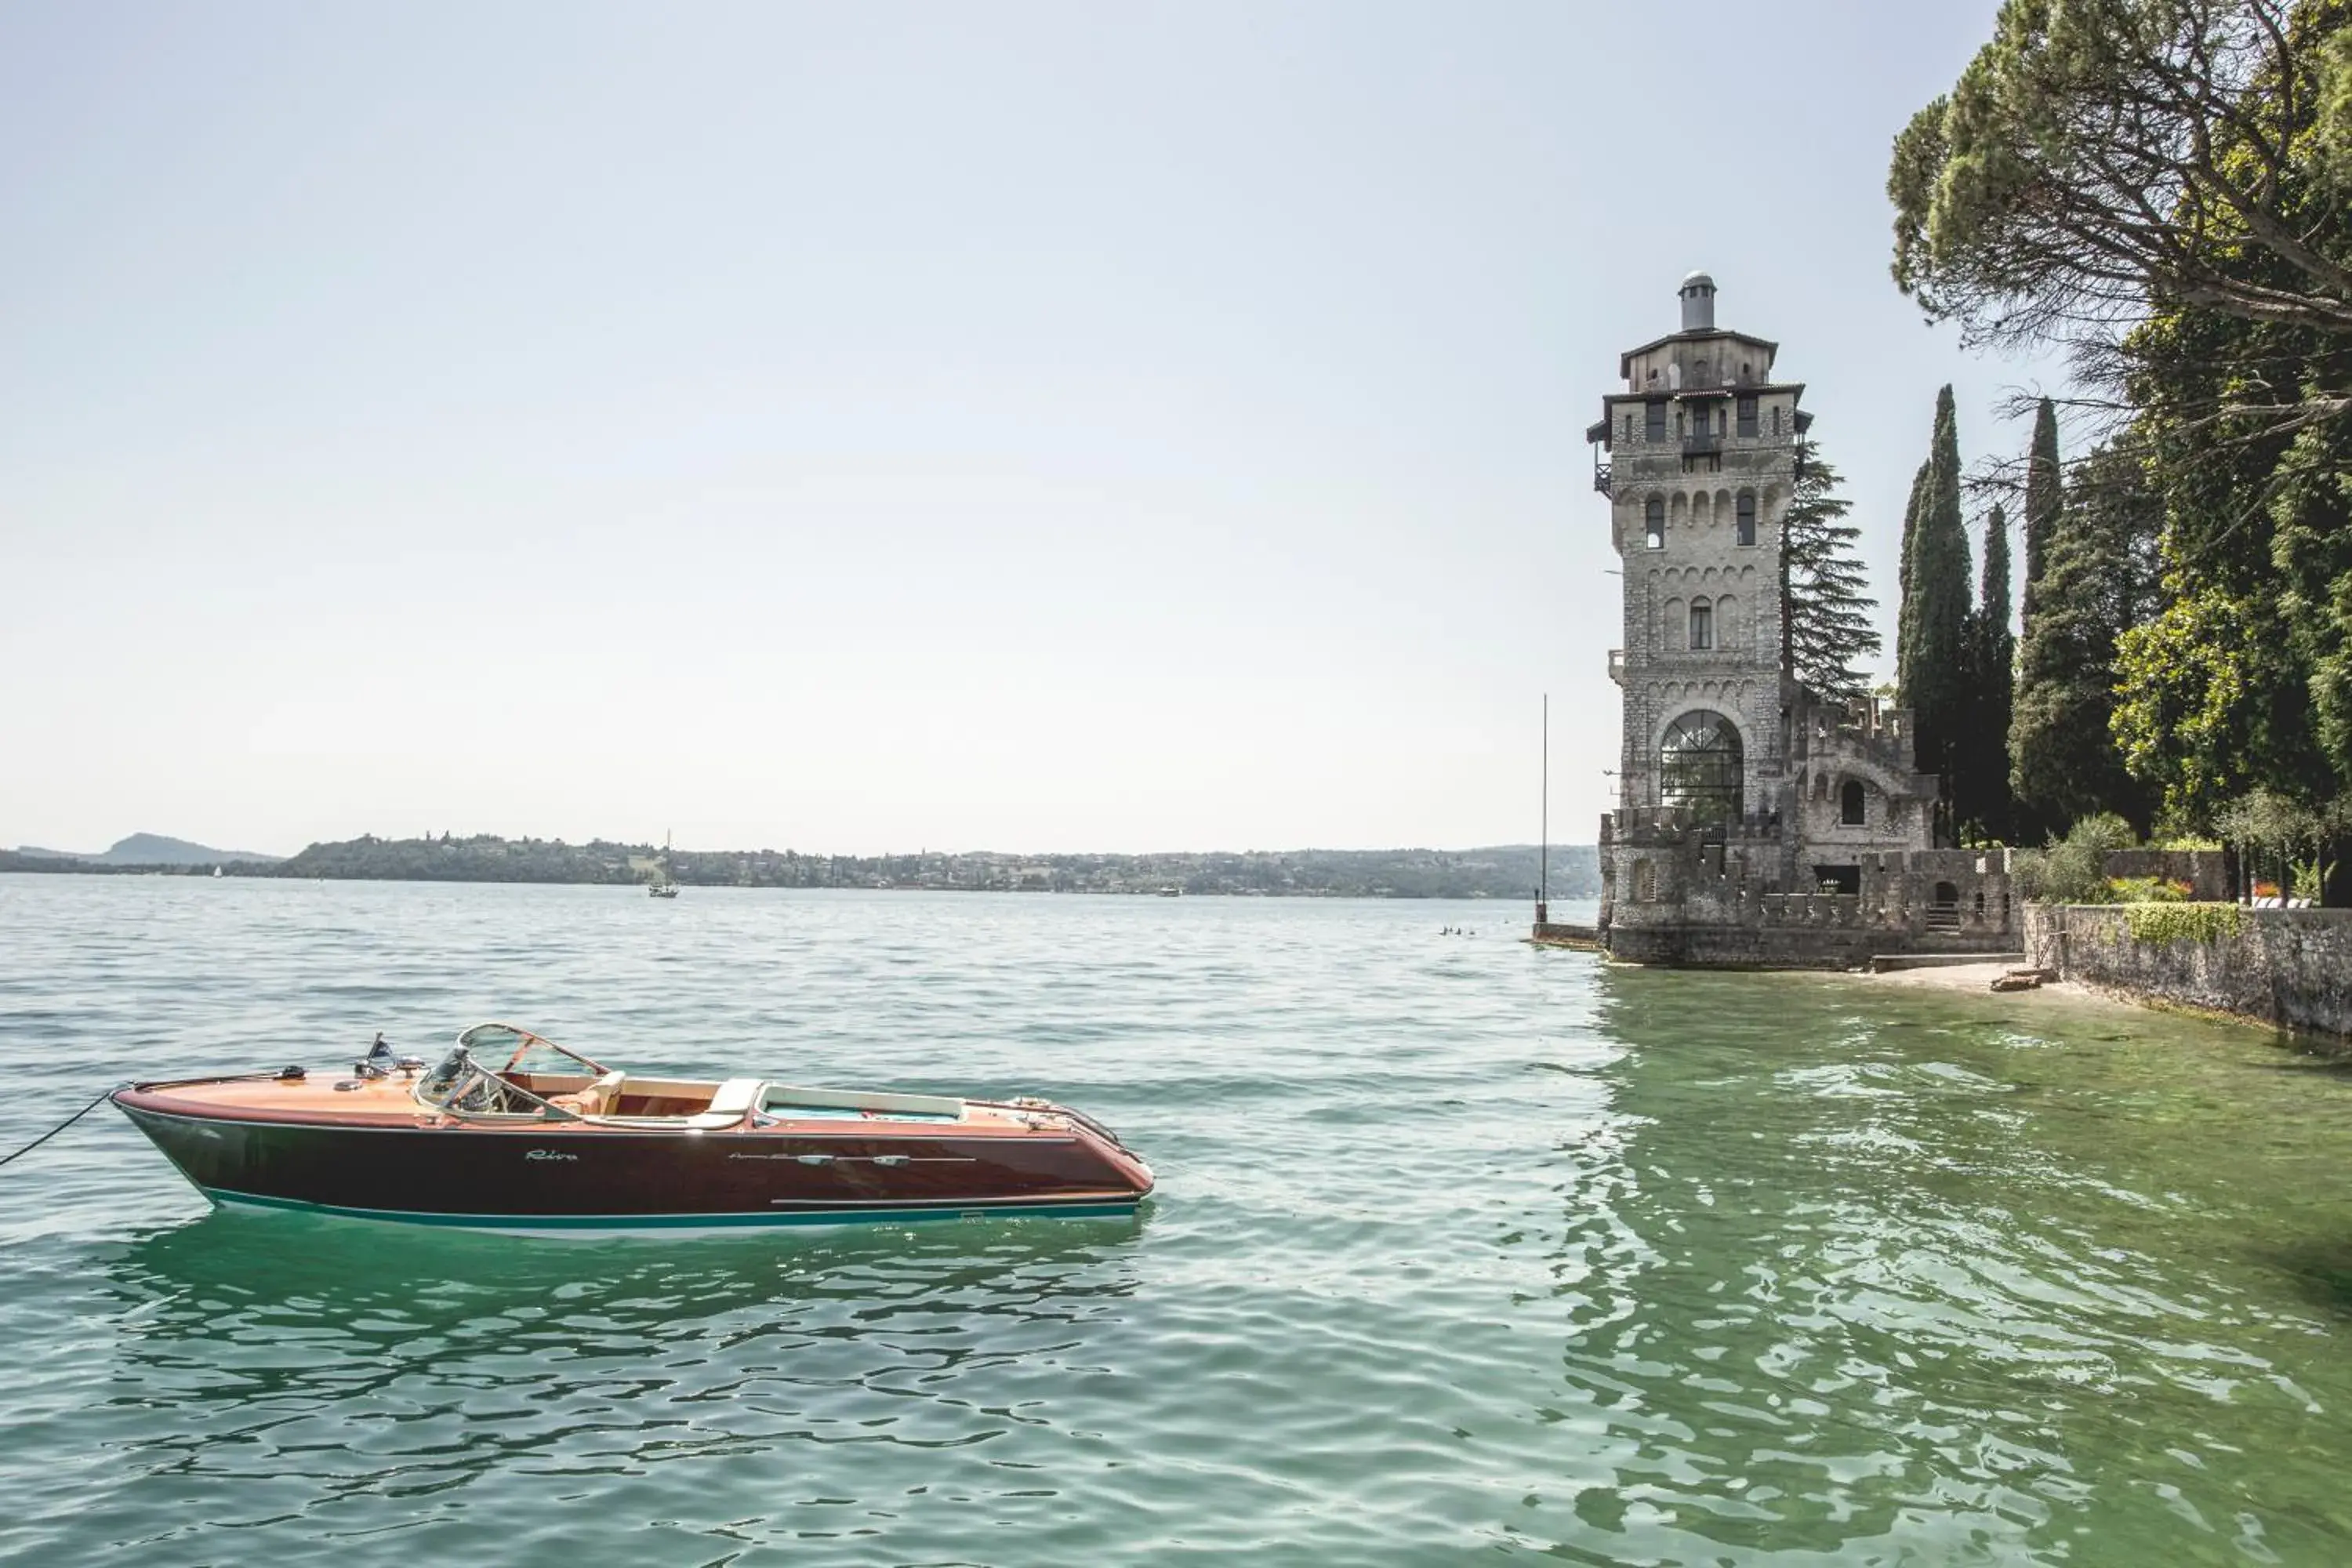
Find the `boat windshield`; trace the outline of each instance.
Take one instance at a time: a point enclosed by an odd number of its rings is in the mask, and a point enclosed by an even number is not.
[[[413,1095],[423,1106],[469,1118],[521,1117],[574,1119],[578,1112],[551,1103],[518,1080],[518,1074],[603,1078],[606,1071],[599,1064],[524,1030],[490,1023],[465,1030],[444,1060],[417,1081]]]
[[[526,1030],[499,1023],[477,1025],[459,1035],[457,1044],[483,1065],[500,1074],[517,1073],[574,1074],[584,1071],[592,1078],[603,1076],[608,1069],[584,1057]]]

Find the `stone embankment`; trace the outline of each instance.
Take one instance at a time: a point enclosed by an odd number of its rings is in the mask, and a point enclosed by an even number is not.
[[[2352,910],[2273,910],[2209,905],[2027,906],[2024,940],[2031,962],[2072,981],[2111,993],[2229,1014],[2352,1046]]]

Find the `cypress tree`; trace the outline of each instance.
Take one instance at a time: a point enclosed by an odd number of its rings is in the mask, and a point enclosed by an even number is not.
[[[1880,654],[1884,645],[1868,615],[1877,603],[1864,594],[1866,579],[1855,548],[1861,530],[1844,522],[1852,503],[1841,494],[1842,478],[1809,443],[1804,453],[1804,468],[1784,517],[1782,543],[1784,667],[1796,680],[1822,696],[1854,700],[1863,694],[1866,681],[1855,663]]]
[[[1914,523],[1909,572],[1900,618],[1903,637],[1898,679],[1902,702],[1914,712],[1916,765],[1943,776],[1947,799],[1952,798],[1962,764],[1960,751],[1970,704],[1970,551],[1962,515],[1956,410],[1950,385],[1939,392],[1925,492]]]
[[[1966,752],[1960,760],[1959,775],[1969,784],[1969,796],[1959,815],[1983,836],[2006,841],[2012,831],[2010,739],[2012,718],[2015,639],[2011,628],[2011,561],[2005,510],[1996,503],[1988,517],[1983,566],[1970,646],[1972,710]]]
[[[2065,500],[2053,404],[2046,395],[2037,406],[2025,477],[2023,528],[2024,572],[2021,621],[2021,647],[2012,690],[2011,731],[2008,740],[2012,829],[2021,840],[2035,840],[2068,826],[2077,813],[2052,811],[2053,797],[2038,776],[2031,794],[2022,782],[2042,762],[2021,763],[2029,749],[2047,749],[2052,738],[2046,727],[2065,706],[2067,700],[2038,686],[2052,679],[2055,644],[2038,647],[2032,662],[2022,657],[2023,642],[2034,638],[2045,578],[2050,571],[2053,542],[2062,521]]]
[[[2031,444],[2024,489],[2022,531],[2024,565],[2021,619],[2029,624],[2035,612],[2038,586],[2045,571],[2051,536],[2063,504],[2063,481],[2053,402],[2046,395],[2039,401]]]
[[[1917,521],[1927,489],[1930,464],[1923,462],[1916,473],[1906,504],[1898,555],[1898,597],[1896,657],[1898,672],[1908,666],[1908,627],[1903,608],[1908,602]]]
[[[2111,811],[2144,825],[2147,807],[2143,793],[2128,775],[2110,729],[2116,702],[2117,638],[2142,611],[2136,540],[2150,531],[2157,503],[2136,463],[2104,448],[2085,460],[2073,502],[2059,511],[2046,546],[2042,584],[2018,647],[2010,784],[2027,827],[2055,835],[2084,817]]]

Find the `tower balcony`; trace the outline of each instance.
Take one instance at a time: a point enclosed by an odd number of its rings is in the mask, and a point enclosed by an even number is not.
[[[1623,685],[1624,663],[1624,650],[1621,648],[1611,648],[1607,654],[1607,674],[1612,682]]]
[[[1596,462],[1593,471],[1592,486],[1596,492],[1605,496],[1612,496],[1612,464]]]
[[[1691,433],[1683,437],[1682,449],[1685,456],[1698,456],[1721,453],[1725,447],[1725,437],[1719,433]]]

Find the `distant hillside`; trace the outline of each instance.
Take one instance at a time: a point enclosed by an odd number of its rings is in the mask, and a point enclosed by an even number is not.
[[[152,834],[135,833],[119,841],[103,853],[92,858],[103,865],[171,865],[215,864],[230,862],[275,863],[285,858],[249,851],[219,849],[189,841]]]
[[[366,834],[353,840],[315,843],[271,868],[268,875],[341,879],[624,884],[645,879],[633,861],[657,853],[653,847],[596,841],[583,845],[530,838],[509,840],[486,835],[461,839],[446,835],[437,838],[383,839]]]
[[[666,859],[677,880],[688,886],[906,889],[1156,894],[1168,889],[1193,895],[1533,899],[1539,875],[1538,846],[1519,845],[1458,850],[1313,850],[1144,854],[1017,854],[985,851],[872,857],[804,855],[790,850],[675,850]],[[438,837],[385,840],[374,837],[309,846],[297,856],[251,874],[351,879],[630,884],[651,879],[664,854],[655,847],[598,840],[586,843],[445,835]],[[1555,900],[1572,901],[1599,897],[1597,850],[1591,846],[1559,846],[1550,850],[1550,892]]]
[[[65,860],[105,867],[206,866],[233,863],[273,864],[284,858],[247,851],[223,850],[185,840],[146,833],[135,833],[118,841],[108,849],[93,855],[24,846],[16,852],[16,858],[37,860]]]

